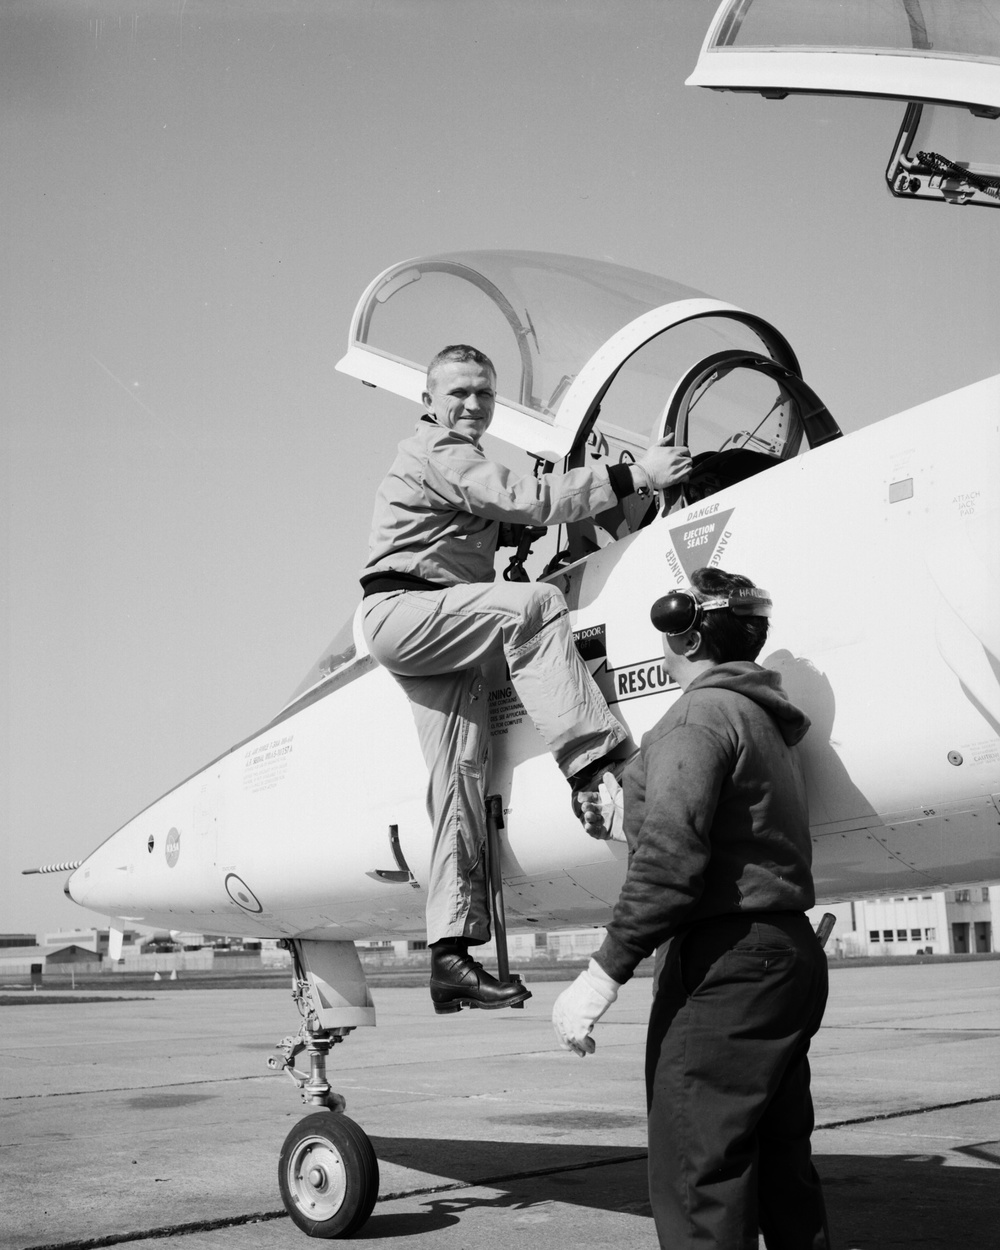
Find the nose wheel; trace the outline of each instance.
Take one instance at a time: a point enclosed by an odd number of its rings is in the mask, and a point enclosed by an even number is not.
[[[369,1218],[377,1197],[379,1184],[378,1162],[368,1135],[352,1120],[342,1113],[318,1112],[299,1121],[285,1139],[279,1159],[279,1185],[283,1202],[293,1222],[309,1236],[324,1238],[350,1237]]]

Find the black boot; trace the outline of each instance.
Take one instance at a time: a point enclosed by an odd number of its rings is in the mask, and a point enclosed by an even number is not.
[[[500,982],[469,956],[467,939],[450,938],[431,944],[431,966],[430,991],[435,1010],[439,1014],[455,1012],[466,1006],[473,1008],[496,1009],[516,1005],[531,997],[530,992],[518,981]]]

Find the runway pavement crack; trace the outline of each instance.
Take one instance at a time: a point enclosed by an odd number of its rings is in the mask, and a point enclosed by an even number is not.
[[[948,1110],[966,1106],[1000,1101],[1000,1094],[930,1105],[897,1111],[877,1113],[866,1116],[825,1123],[816,1123],[815,1131],[839,1128],[925,1114],[942,1110]]]
[[[34,1245],[24,1250],[90,1250],[135,1241],[166,1238],[176,1236],[189,1235],[273,1220],[288,1217],[284,1209],[277,1211],[257,1212],[252,1214],[173,1225],[85,1239],[51,1243],[38,1246]]]
[[[154,1085],[119,1087],[105,1087],[81,1090],[64,1090],[48,1091],[2,1096],[0,1102],[95,1095],[102,1095],[112,1093],[145,1093],[203,1085],[217,1085],[255,1081],[274,1080],[279,1073],[267,1072],[260,1074],[252,1074],[236,1077],[215,1077]]]

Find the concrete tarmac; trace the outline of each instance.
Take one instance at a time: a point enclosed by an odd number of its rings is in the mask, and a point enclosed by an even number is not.
[[[108,992],[95,1002],[31,1003],[0,1007],[3,1192],[0,1246],[16,1250],[114,1245],[145,1250],[291,1250],[309,1243],[283,1212],[277,1185],[277,1158],[285,1134],[306,1111],[291,1080],[265,1067],[276,1041],[298,1029],[298,1016],[288,993],[275,990],[155,991]],[[380,1161],[380,1200],[354,1240],[389,1250],[489,1250],[512,1243],[525,1248],[657,1247],[646,1191],[642,1060],[651,981],[634,979],[596,1030],[597,1054],[582,1060],[558,1049],[550,1025],[551,1006],[563,983],[530,983],[534,996],[523,1010],[434,1016],[425,989],[375,989],[379,1027],[355,1031],[330,1057],[330,1083],[347,1098],[347,1113],[368,1132]],[[818,1127],[813,1142],[837,1250],[1000,1249],[1000,960],[899,966],[832,966],[830,1006],[811,1055]]]

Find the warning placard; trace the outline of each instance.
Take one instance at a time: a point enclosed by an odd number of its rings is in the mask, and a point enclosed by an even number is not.
[[[609,705],[678,688],[676,683],[669,678],[662,655],[655,659],[629,664],[616,668],[609,667],[605,661],[592,671],[592,675]]]
[[[292,751],[294,734],[271,738],[259,744],[249,746],[244,754],[243,789],[248,792],[256,793],[274,788],[285,776]]]
[[[511,729],[521,724],[527,718],[527,712],[509,680],[508,674],[508,685],[490,690],[488,696],[489,732],[491,737],[506,736]]]
[[[618,703],[675,688],[676,684],[668,677],[662,657],[628,664],[615,668],[610,667],[607,662],[606,627],[602,624],[573,632],[577,648],[584,661],[598,661],[587,666],[608,704]]]
[[[689,520],[682,525],[669,529],[676,555],[688,580],[696,569],[704,567],[717,567],[720,563],[732,532],[726,528],[734,509],[730,509]],[[668,563],[678,572],[669,552]]]

